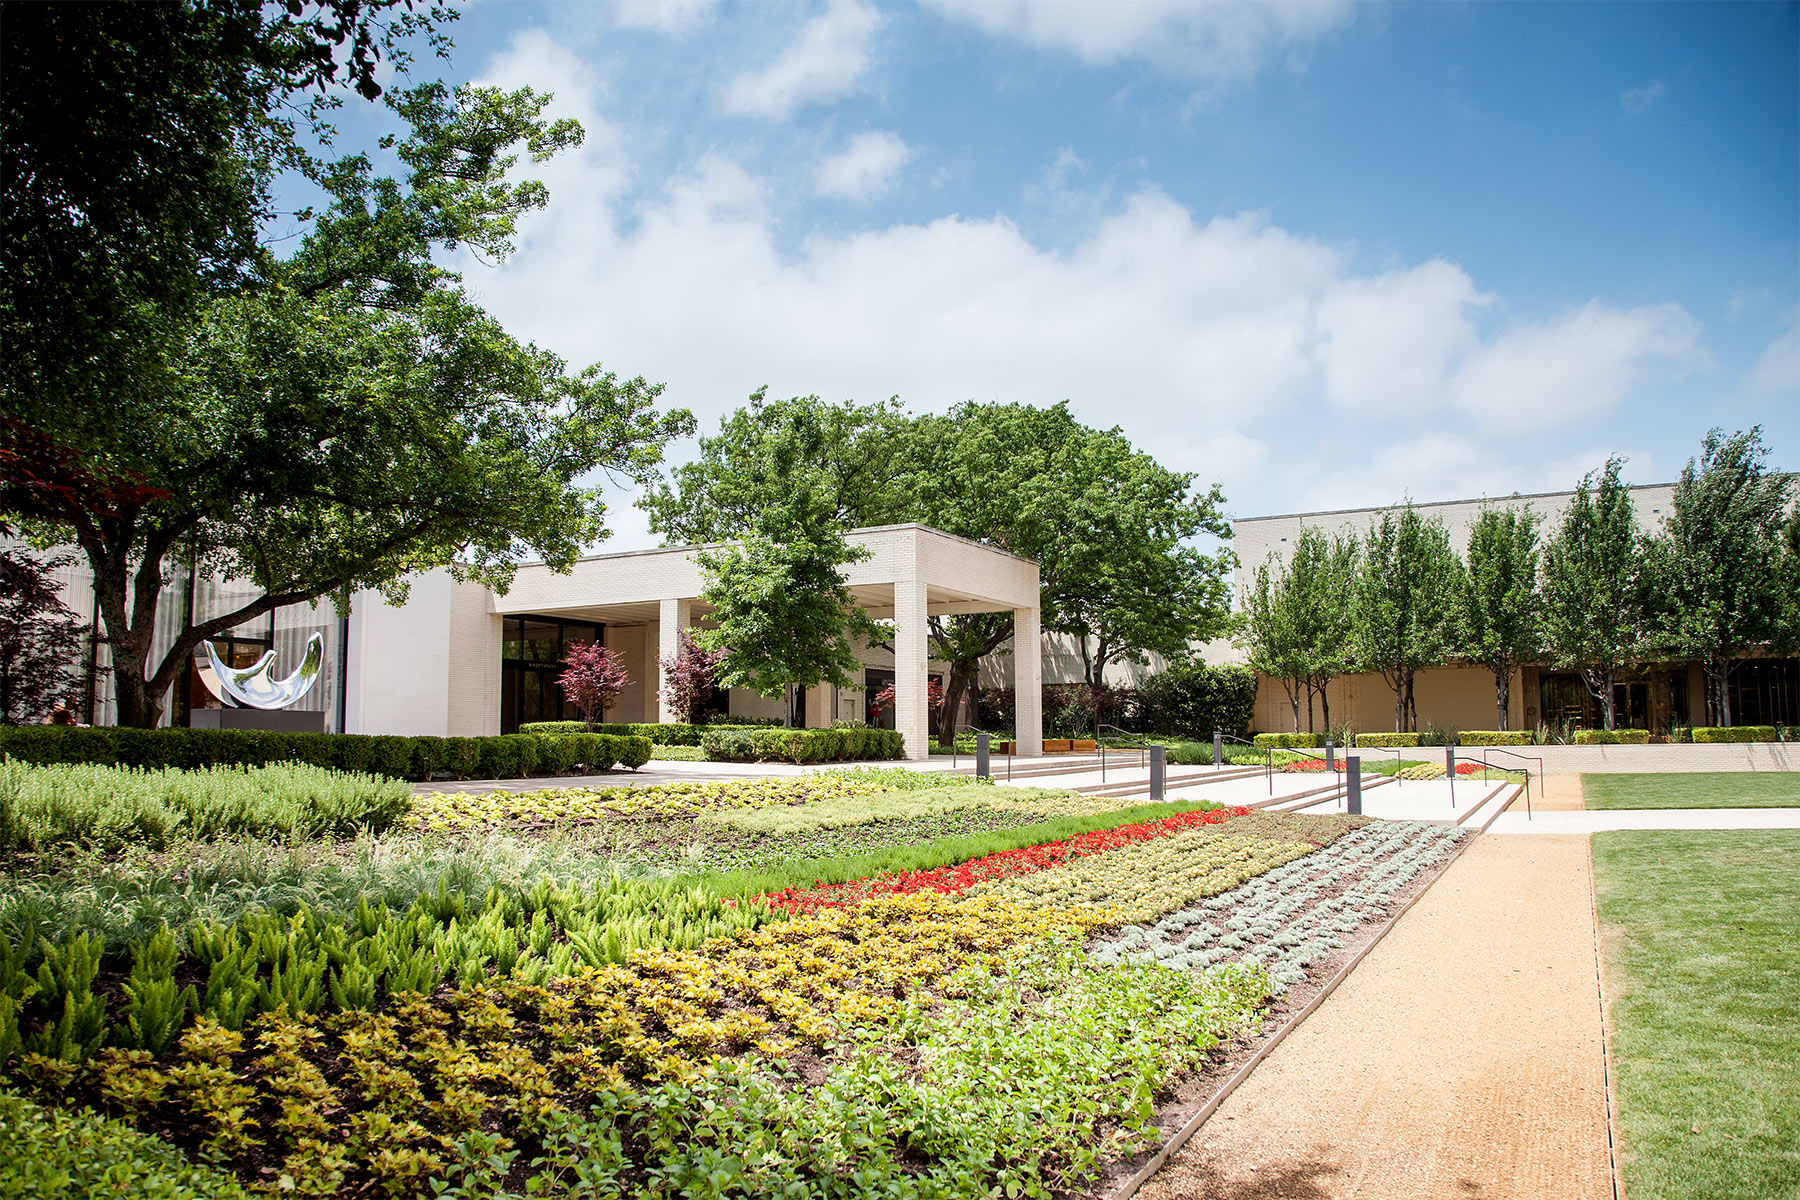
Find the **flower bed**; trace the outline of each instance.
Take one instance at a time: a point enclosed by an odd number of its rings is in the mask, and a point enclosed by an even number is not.
[[[1239,887],[1173,913],[1148,926],[1132,926],[1101,942],[1093,952],[1102,963],[1155,962],[1182,970],[1236,963],[1255,963],[1268,967],[1277,994],[1304,977],[1306,966],[1329,957],[1361,924],[1382,918],[1393,895],[1448,855],[1469,832],[1463,827],[1411,822],[1377,822],[1364,826],[1306,858],[1286,863]]]
[[[1239,808],[1195,812],[1081,835],[1074,838],[985,856],[952,867],[897,873],[810,888],[791,888],[758,897],[773,908],[795,914],[862,902],[875,897],[927,891],[953,895],[980,884],[1040,871],[1084,855],[1099,854],[1138,842],[1162,838],[1197,825],[1223,823],[1231,817],[1248,815],[1251,809]]]

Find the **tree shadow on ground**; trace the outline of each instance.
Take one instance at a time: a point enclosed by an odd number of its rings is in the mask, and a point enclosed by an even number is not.
[[[1162,1173],[1157,1180],[1159,1185],[1154,1194],[1161,1200],[1329,1200],[1334,1194],[1324,1185],[1339,1172],[1336,1167],[1321,1161],[1312,1160],[1262,1166],[1249,1178],[1227,1178],[1213,1163],[1203,1162],[1182,1165],[1179,1169]]]

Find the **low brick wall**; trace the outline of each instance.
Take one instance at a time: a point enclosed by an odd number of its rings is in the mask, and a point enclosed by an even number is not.
[[[1515,753],[1542,759],[1545,774],[1714,772],[1733,771],[1800,771],[1800,743],[1736,743],[1732,744],[1672,744],[1596,746],[1548,745],[1509,747]],[[1489,760],[1492,765],[1520,766],[1525,764],[1502,753],[1490,753]],[[1483,747],[1458,747],[1458,757],[1480,761]]]

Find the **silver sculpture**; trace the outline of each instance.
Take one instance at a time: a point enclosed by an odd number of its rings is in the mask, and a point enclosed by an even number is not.
[[[293,704],[306,694],[317,680],[323,660],[324,636],[316,631],[309,638],[302,661],[294,673],[283,679],[273,679],[271,673],[275,656],[275,650],[266,651],[252,667],[240,669],[227,666],[219,658],[211,642],[204,640],[195,652],[197,673],[209,691],[228,706],[240,706],[261,709],[279,709]]]

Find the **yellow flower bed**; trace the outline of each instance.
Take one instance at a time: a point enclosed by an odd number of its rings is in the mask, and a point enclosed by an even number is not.
[[[970,892],[1030,905],[1073,906],[1105,906],[1127,923],[1153,919],[1224,891],[1317,849],[1311,843],[1232,834],[1221,828],[1202,828],[1096,855],[1081,857],[1038,873],[978,885]]]
[[[416,797],[412,816],[417,827],[429,830],[455,830],[493,824],[531,824],[629,817],[649,818],[686,816],[709,810],[794,805],[891,791],[882,785],[816,775],[807,777],[678,782],[643,787],[583,788],[546,788],[520,794],[505,791],[429,793]]]

